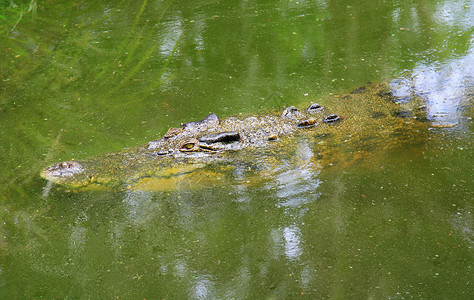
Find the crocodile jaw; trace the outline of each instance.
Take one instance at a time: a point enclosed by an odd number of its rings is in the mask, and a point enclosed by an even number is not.
[[[66,185],[72,187],[78,187],[86,185],[89,181],[88,175],[85,175],[85,168],[79,163],[75,161],[66,161],[58,164],[53,165],[46,168],[40,172],[40,176],[45,179],[58,184]]]

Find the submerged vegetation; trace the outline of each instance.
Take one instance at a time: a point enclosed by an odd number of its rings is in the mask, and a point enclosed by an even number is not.
[[[38,4],[38,0],[15,0],[17,1],[9,0],[0,0],[0,34],[5,34],[12,30],[14,30],[21,21],[28,16],[33,19],[35,18]]]

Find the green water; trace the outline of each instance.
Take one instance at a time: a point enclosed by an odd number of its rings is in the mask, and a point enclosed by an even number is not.
[[[0,39],[0,286],[0,299],[54,298],[105,299],[245,299],[474,299],[471,268],[473,259],[472,208],[473,197],[472,104],[474,85],[474,4],[470,1],[124,1],[115,2],[39,1],[35,10],[25,14],[14,30],[5,30],[18,15],[7,15]],[[223,182],[219,185],[165,192],[69,191],[48,185],[38,174],[45,165],[68,159],[80,159],[145,143],[163,135],[170,126],[201,118],[213,111],[221,117],[316,101],[328,95],[342,93],[367,83],[392,79],[396,95],[401,99],[411,91],[423,95],[429,120],[435,125],[452,124],[450,128],[430,128],[427,132],[411,138],[418,141],[338,168],[325,168],[315,173],[301,166],[284,165],[276,175],[253,184]],[[315,155],[302,143],[303,157]]]

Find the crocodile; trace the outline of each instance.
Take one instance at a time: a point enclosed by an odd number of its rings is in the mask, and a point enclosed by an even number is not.
[[[158,178],[174,181],[187,176],[192,181],[196,176],[195,170],[202,170],[213,163],[220,166],[245,165],[252,164],[252,160],[259,161],[254,157],[270,157],[292,152],[303,139],[309,144],[319,165],[330,165],[343,161],[351,161],[365,153],[378,149],[390,148],[405,142],[416,134],[426,131],[426,123],[407,117],[400,112],[400,107],[393,97],[387,84],[374,84],[370,83],[344,95],[331,97],[334,108],[329,108],[317,103],[311,103],[302,110],[290,105],[281,112],[273,112],[248,116],[233,116],[221,119],[216,114],[210,114],[201,120],[185,123],[178,127],[172,127],[160,138],[146,144],[115,153],[104,154],[93,159],[64,161],[45,168],[40,175],[51,182],[73,188],[92,186],[131,187],[144,186],[143,182]],[[210,172],[207,177],[218,177],[219,174]],[[239,157],[236,153],[245,152]],[[292,139],[293,135],[299,138]]]

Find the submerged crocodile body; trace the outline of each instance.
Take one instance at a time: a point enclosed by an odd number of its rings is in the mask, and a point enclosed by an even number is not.
[[[41,172],[42,177],[53,182],[70,187],[82,187],[92,185],[119,186],[129,186],[134,183],[152,178],[171,178],[177,174],[183,176],[210,162],[231,162],[236,160],[235,153],[246,151],[247,155],[236,159],[246,162],[253,159],[259,152],[276,147],[283,152],[295,148],[298,141],[291,143],[287,137],[304,135],[303,139],[310,139],[310,146],[318,158],[326,159],[326,163],[353,159],[342,156],[349,154],[360,153],[376,147],[386,148],[405,140],[409,135],[399,133],[407,130],[418,131],[422,123],[404,119],[399,106],[392,98],[386,84],[371,84],[339,97],[333,96],[332,102],[336,102],[335,109],[330,109],[314,103],[301,110],[294,107],[286,108],[283,112],[249,117],[231,117],[220,120],[214,113],[199,121],[186,123],[169,129],[163,137],[145,145],[87,160],[75,160],[62,162],[51,166]]]

